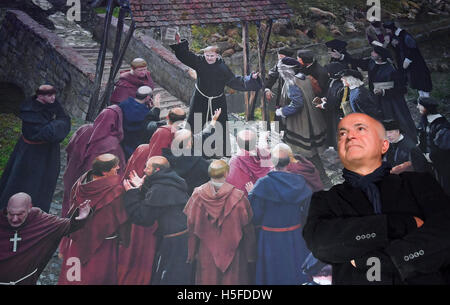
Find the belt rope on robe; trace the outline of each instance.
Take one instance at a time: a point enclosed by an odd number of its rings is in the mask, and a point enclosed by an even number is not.
[[[301,227],[301,224],[298,224],[293,226],[284,228],[274,228],[265,226],[261,226],[261,227],[264,231],[277,232],[284,232],[293,231]]]
[[[109,240],[114,239],[118,237],[118,235],[112,235],[114,236],[106,237],[105,240]]]
[[[349,88],[346,85],[344,88],[343,96],[341,102],[340,108],[343,110],[344,110],[344,105],[347,99],[348,93]]]
[[[36,268],[34,271],[27,275],[16,281],[12,281],[8,283],[6,283],[0,282],[0,285],[15,285],[20,282],[31,276],[35,273],[36,273],[38,269]]]
[[[198,88],[197,83],[195,83],[195,87],[198,92],[203,96],[208,99],[208,107],[206,119],[206,122],[208,122],[208,116],[211,115],[211,120],[213,116],[212,104],[212,100],[220,97],[223,96],[224,93],[220,94],[219,96],[215,96],[211,97],[206,95]]]
[[[170,234],[167,234],[162,237],[166,238],[170,238],[182,235],[188,232],[188,229],[185,229],[185,230],[178,232]]]
[[[22,138],[25,143],[33,145],[45,144],[47,142],[42,141],[36,142],[37,141],[33,141],[26,139],[22,134]]]

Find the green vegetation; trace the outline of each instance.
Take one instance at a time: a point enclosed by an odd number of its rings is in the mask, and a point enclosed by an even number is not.
[[[99,8],[95,8],[96,13],[99,14],[106,14],[106,7],[97,7]],[[113,12],[113,16],[117,18],[118,18],[120,8],[119,7],[115,7]]]
[[[0,175],[2,174],[6,165],[10,155],[13,151],[18,138],[21,133],[21,120],[13,114],[4,114],[2,113],[0,117]]]

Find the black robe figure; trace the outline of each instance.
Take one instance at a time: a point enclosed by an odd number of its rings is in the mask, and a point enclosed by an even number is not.
[[[44,104],[36,100],[36,95],[31,98],[26,100],[21,104],[20,115],[22,122],[22,133],[7,164],[0,181],[0,208],[5,207],[10,197],[19,192],[24,192],[30,195],[32,199],[34,207],[39,207],[48,214],[60,169],[60,142],[64,140],[71,128],[71,122],[70,117],[66,114],[58,101],[50,104]]]
[[[180,43],[171,45],[170,46],[175,52],[176,57],[183,63],[195,70],[197,74],[196,87],[191,98],[189,113],[187,121],[190,125],[192,132],[197,133],[201,131],[206,122],[210,120],[215,110],[221,108],[222,110],[218,120],[223,129],[223,155],[230,156],[231,152],[231,147],[229,147],[229,135],[226,129],[226,123],[228,119],[227,105],[224,90],[225,86],[240,91],[256,91],[262,88],[262,83],[260,78],[254,79],[250,76],[235,76],[225,63],[222,58],[218,58],[215,63],[209,64],[203,55],[197,55],[190,51],[187,40],[183,39]],[[198,121],[196,126],[194,123],[194,114],[201,114],[201,126]]]
[[[327,146],[331,146],[337,149],[337,128],[340,118],[344,116],[343,112],[341,108],[341,103],[343,98],[344,92],[344,86],[338,74],[345,69],[345,66],[340,63],[335,62],[327,65],[326,68],[330,76],[326,92],[326,103],[324,106],[324,111],[325,121],[327,125]]]
[[[450,196],[450,123],[446,118],[439,114],[431,114],[426,116],[422,116],[421,124],[419,130],[420,143],[419,146],[424,153],[428,153],[429,157],[432,162],[436,177],[446,193]]]
[[[185,180],[188,188],[188,195],[191,196],[195,188],[200,186],[209,181],[210,179],[208,175],[208,169],[210,162],[200,156],[188,155],[174,156],[170,148],[162,148],[162,156],[166,158],[171,165],[171,167],[179,176]]]
[[[394,120],[398,122],[401,128],[409,138],[416,142],[417,136],[416,126],[415,125],[408,107],[404,98],[404,94],[406,93],[406,88],[401,74],[390,62],[386,61],[382,63],[377,63],[371,58],[357,60],[356,58],[352,60],[354,65],[368,72],[369,86],[370,92],[374,92],[374,88],[384,88],[382,94],[374,96],[378,101],[382,111],[382,120]]]
[[[124,194],[124,202],[127,213],[132,223],[143,226],[151,226],[158,220],[158,228],[155,234],[158,238],[158,244],[155,255],[152,277],[152,285],[186,285],[193,284],[192,268],[192,264],[186,263],[188,252],[187,218],[183,211],[189,197],[185,180],[177,175],[171,168],[163,168],[149,176],[145,177],[144,183],[140,189],[131,189]]]
[[[410,88],[425,92],[432,92],[432,82],[430,72],[420,51],[414,38],[404,30],[396,28],[391,44],[395,44],[394,40],[399,42],[394,48],[396,55],[396,59],[399,70],[403,73],[406,73]],[[406,69],[403,68],[405,60],[412,61]]]
[[[406,136],[402,135],[401,136],[397,143],[390,143],[389,148],[384,157],[387,163],[392,167],[402,164],[409,161],[412,163],[413,170],[419,172],[431,172],[431,168],[423,154],[413,141]]]
[[[375,214],[373,205],[362,190],[354,187],[348,182],[334,186],[331,190],[313,193],[307,221],[303,231],[303,235],[308,247],[316,258],[332,265],[332,282],[336,285],[360,285],[449,284],[450,267],[450,200],[432,176],[426,173],[406,172],[399,175],[388,174],[376,182],[381,198],[381,214]],[[376,256],[380,261],[380,281],[370,281],[367,276],[373,263],[368,264],[368,259]],[[419,230],[413,215],[425,221]],[[354,259],[357,269],[350,263]]]

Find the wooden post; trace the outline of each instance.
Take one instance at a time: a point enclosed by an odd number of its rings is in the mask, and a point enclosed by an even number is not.
[[[108,82],[106,86],[105,90],[101,98],[101,106],[99,112],[104,106],[109,105],[109,101],[111,96],[114,85],[114,80],[116,75],[114,72],[116,66],[119,62],[119,56],[120,46],[123,30],[124,21],[126,10],[122,5],[120,8],[116,33],[113,54],[109,76]]]
[[[100,91],[102,76],[104,68],[105,57],[108,39],[108,34],[110,26],[114,8],[114,0],[108,0],[108,4],[107,7],[102,40],[98,57],[96,67],[96,72],[94,84],[94,90],[90,99],[88,111],[86,116],[86,120],[92,122],[96,117],[100,108],[99,91]]]
[[[265,57],[267,49],[271,31],[272,25],[273,24],[272,20],[268,20],[264,29],[259,22],[258,25],[258,51],[259,71],[261,74],[261,78],[264,83],[265,77]],[[270,120],[267,107],[267,103],[266,98],[264,92],[264,88],[261,97],[261,102],[262,120],[267,122],[268,128],[270,130]]]
[[[245,21],[242,24],[242,35],[243,57],[243,75],[246,76],[249,72],[249,42],[248,27],[248,23],[249,22]],[[249,110],[250,112],[249,103],[249,92],[244,92],[245,102],[245,114],[246,120],[249,120]]]

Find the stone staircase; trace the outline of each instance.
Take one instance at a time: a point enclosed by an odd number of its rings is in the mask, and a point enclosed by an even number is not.
[[[75,23],[67,21],[65,16],[61,13],[57,13],[49,17],[55,25],[55,33],[63,39],[71,47],[95,66],[97,61],[98,56],[100,49],[100,44],[93,39],[91,33],[85,30]],[[165,118],[171,108],[181,107],[187,111],[188,107],[180,100],[172,95],[159,84],[155,83],[154,95],[159,94],[161,95],[161,112],[160,117]],[[107,49],[105,57],[105,62],[101,85],[100,96],[102,95],[108,81],[111,68],[112,57],[113,57],[112,51]],[[120,71],[130,69],[130,65],[124,60],[120,69]],[[151,75],[156,72],[149,68]],[[115,80],[117,81],[120,73],[118,73]]]

